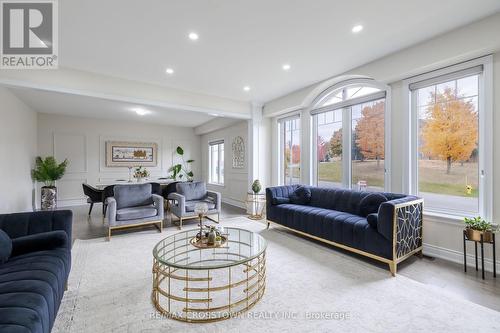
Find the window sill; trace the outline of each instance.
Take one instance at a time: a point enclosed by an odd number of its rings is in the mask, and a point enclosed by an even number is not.
[[[425,210],[423,214],[425,219],[423,220],[428,219],[432,222],[442,223],[457,226],[463,227],[464,224],[462,215],[460,216],[452,214],[433,211],[428,212],[430,211],[425,212]]]

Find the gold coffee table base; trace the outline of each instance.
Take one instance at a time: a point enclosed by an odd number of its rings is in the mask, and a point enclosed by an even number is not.
[[[233,236],[228,236],[226,246],[218,248],[197,248],[190,244],[191,237],[185,241],[180,235],[176,242],[187,245],[168,248],[169,244],[164,245],[160,242],[154,250],[162,255],[153,256],[153,276],[152,301],[156,309],[167,318],[190,323],[202,323],[219,321],[238,316],[255,305],[264,296],[266,279],[265,246],[255,256],[247,256],[244,249],[255,245],[255,236],[244,241],[236,232],[248,232],[242,229],[233,229]],[[189,265],[177,264],[188,261],[192,263]],[[167,258],[162,260],[158,258]]]

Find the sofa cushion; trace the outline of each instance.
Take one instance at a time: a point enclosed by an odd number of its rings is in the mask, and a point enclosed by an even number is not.
[[[157,209],[153,206],[149,205],[150,206],[134,207],[118,209],[116,213],[116,220],[130,220],[147,218],[156,216],[158,213]]]
[[[152,196],[152,189],[151,184],[146,183],[146,184],[120,185],[114,185],[114,197],[116,201],[117,205],[117,209],[149,205],[153,203]]]
[[[11,254],[12,250],[12,241],[10,237],[2,230],[0,228],[0,264],[2,264],[8,260]]]
[[[275,205],[285,204],[290,203],[290,199],[287,197],[273,197],[272,200],[272,204]]]
[[[304,186],[299,186],[289,197],[291,203],[301,205],[308,205],[311,199],[311,193],[310,189]]]
[[[382,194],[380,193],[370,193],[370,194],[364,197],[359,203],[359,215],[365,217],[372,213],[377,213],[379,208],[381,204],[389,200]]]
[[[215,209],[216,205],[214,201],[210,199],[207,199],[203,200],[194,200],[186,201],[185,204],[185,211],[188,212],[194,212],[196,204],[201,203],[206,203],[208,207],[209,210]]]
[[[66,232],[59,230],[47,232],[37,234],[29,235],[13,239],[12,244],[12,256],[16,256],[21,255],[27,253],[38,251],[50,250],[61,247],[68,247],[68,243],[69,241]]]
[[[376,213],[372,213],[367,216],[367,221],[369,225],[373,228],[377,229],[378,218],[378,214]]]
[[[176,184],[177,193],[184,196],[186,201],[199,200],[204,200],[207,194],[206,183],[202,181],[197,182],[180,182]]]

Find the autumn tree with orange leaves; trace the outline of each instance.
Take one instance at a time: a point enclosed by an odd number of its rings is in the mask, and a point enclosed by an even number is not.
[[[364,158],[369,159],[376,159],[378,168],[380,165],[380,160],[384,159],[385,153],[384,127],[385,123],[384,118],[385,102],[381,101],[370,106],[364,107],[361,112],[362,116],[357,123],[355,128],[356,136],[356,143]]]
[[[473,104],[469,101],[457,99],[456,95],[452,89],[448,88],[442,93],[430,96],[436,99],[436,103],[428,107],[426,112],[421,137],[422,142],[421,151],[425,154],[433,158],[438,158],[447,162],[447,169],[446,173],[449,174],[453,162],[463,162],[469,160],[474,150],[477,146],[478,138],[478,115]]]

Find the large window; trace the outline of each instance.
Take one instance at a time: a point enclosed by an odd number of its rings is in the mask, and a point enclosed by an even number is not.
[[[279,162],[280,166],[280,183],[287,185],[300,183],[300,156],[301,152],[300,145],[301,135],[300,120],[299,115],[279,120],[279,129],[280,137],[279,142],[280,150],[279,154],[280,154]]]
[[[222,185],[224,184],[224,140],[209,142],[209,183],[213,184]]]
[[[483,72],[483,66],[474,67],[430,78],[410,85],[412,106],[415,121],[416,135],[414,139],[416,157],[414,169],[416,192],[425,199],[425,206],[427,210],[460,215],[476,215],[483,211],[480,207],[480,158],[483,153],[480,147],[480,118],[483,113],[480,102],[482,98],[481,83]]]
[[[313,121],[316,135],[315,150],[315,171],[316,181],[319,186],[343,187],[369,191],[384,190],[385,186],[385,91],[371,86],[357,85],[349,85],[327,92],[319,98],[311,112],[314,116]]]

